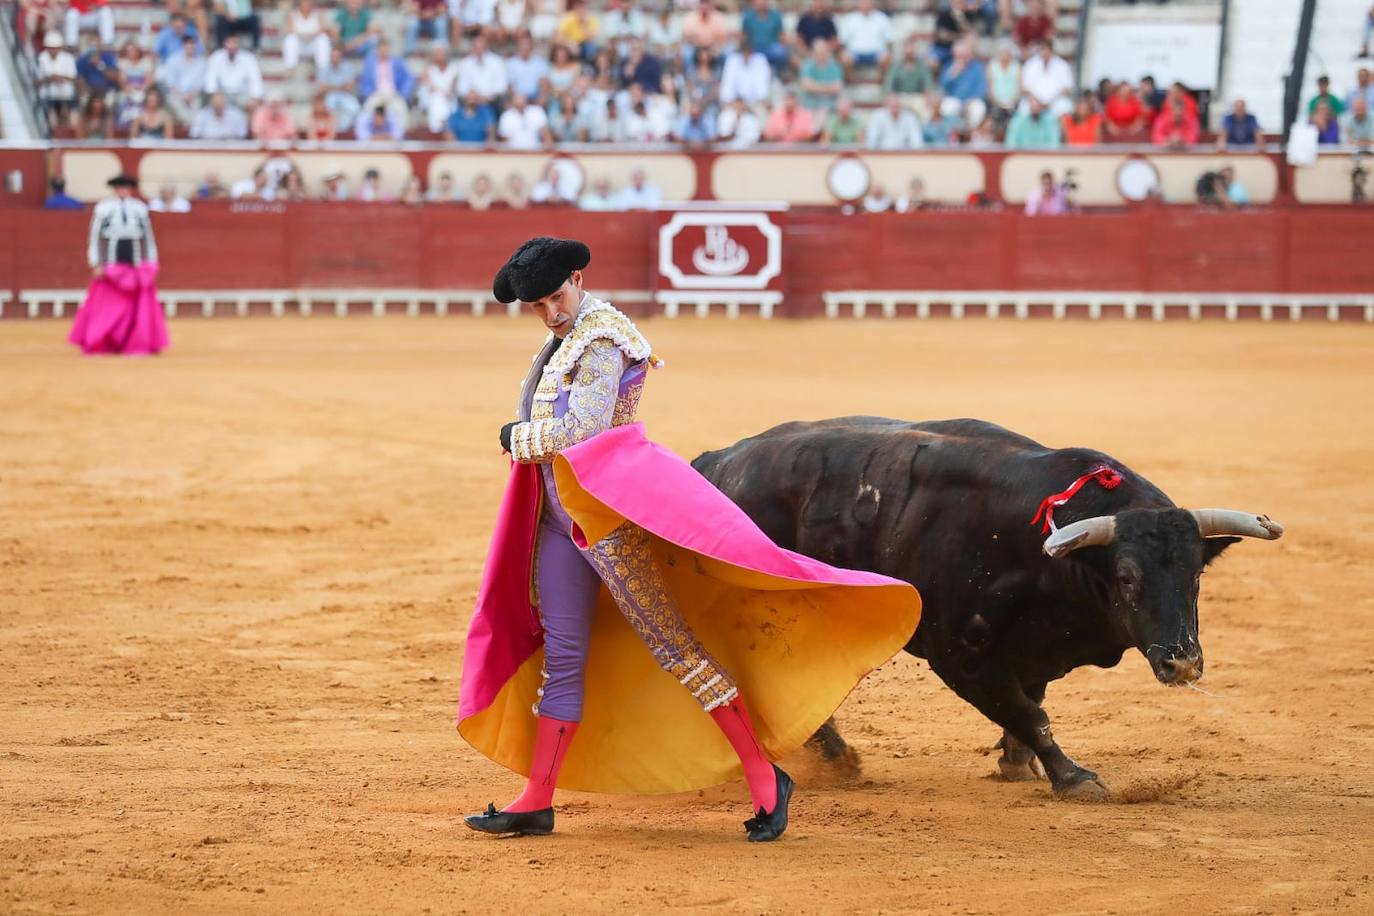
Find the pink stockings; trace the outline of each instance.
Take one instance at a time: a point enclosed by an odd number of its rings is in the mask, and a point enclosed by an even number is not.
[[[540,715],[530,775],[525,788],[519,797],[501,810],[508,812],[526,812],[540,810],[551,807],[558,774],[568,747],[579,726],[578,722],[568,722]]]

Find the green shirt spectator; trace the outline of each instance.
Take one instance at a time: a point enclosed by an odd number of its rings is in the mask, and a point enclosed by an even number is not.
[[[822,136],[823,142],[835,145],[857,145],[864,131],[864,126],[861,120],[853,114],[852,101],[842,96],[837,102],[836,109],[828,118]]]
[[[887,72],[883,84],[884,94],[896,93],[905,95],[922,94],[930,90],[933,84],[932,76],[926,62],[911,48],[899,59],[894,59]]]
[[[346,48],[351,49],[357,45],[359,40],[366,35],[371,24],[371,11],[357,2],[349,2],[346,6],[342,6],[337,10],[336,19],[340,40]]]
[[[844,75],[843,66],[835,60],[828,44],[819,41],[813,48],[813,54],[802,63],[799,72],[800,89],[799,100],[801,107],[813,111],[831,109],[843,85]]]
[[[1010,149],[1055,149],[1061,147],[1062,139],[1059,119],[1050,112],[1045,111],[1039,103],[1032,98],[1029,110],[1019,112],[1011,118],[1006,137],[1005,146]]]
[[[1307,108],[1309,118],[1323,99],[1329,104],[1332,114],[1338,118],[1344,111],[1344,103],[1337,97],[1329,92],[1329,79],[1323,75],[1317,80],[1318,94],[1309,101]]]

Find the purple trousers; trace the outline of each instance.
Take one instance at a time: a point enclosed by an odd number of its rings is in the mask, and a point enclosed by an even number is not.
[[[585,674],[592,618],[601,588],[604,584],[628,622],[646,644],[662,668],[681,682],[708,712],[734,698],[738,692],[732,679],[699,643],[680,612],[652,556],[648,534],[629,521],[584,552],[570,538],[571,521],[558,500],[551,473],[544,467],[546,500],[536,549],[535,582],[545,643],[544,680],[534,712],[573,723],[582,719]]]

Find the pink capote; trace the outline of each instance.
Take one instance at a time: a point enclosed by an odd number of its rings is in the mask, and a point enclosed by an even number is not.
[[[169,343],[164,315],[157,297],[156,280],[159,270],[158,262],[146,261],[138,265],[116,264],[107,265],[102,275],[91,280],[86,299],[77,314],[68,341],[80,347],[85,354],[152,355],[166,349]]]

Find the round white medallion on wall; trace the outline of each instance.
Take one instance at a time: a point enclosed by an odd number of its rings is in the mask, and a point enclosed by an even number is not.
[[[1144,201],[1158,193],[1161,187],[1160,176],[1154,164],[1144,158],[1129,158],[1119,167],[1116,174],[1116,186],[1119,193],[1129,201]]]
[[[581,193],[584,187],[586,178],[582,165],[575,159],[569,156],[555,156],[551,164],[558,177],[558,187],[569,193],[571,199],[575,200]]]
[[[870,171],[866,163],[856,156],[847,155],[837,158],[830,166],[827,173],[827,186],[833,196],[840,201],[853,201],[862,198],[868,191],[871,181]]]

